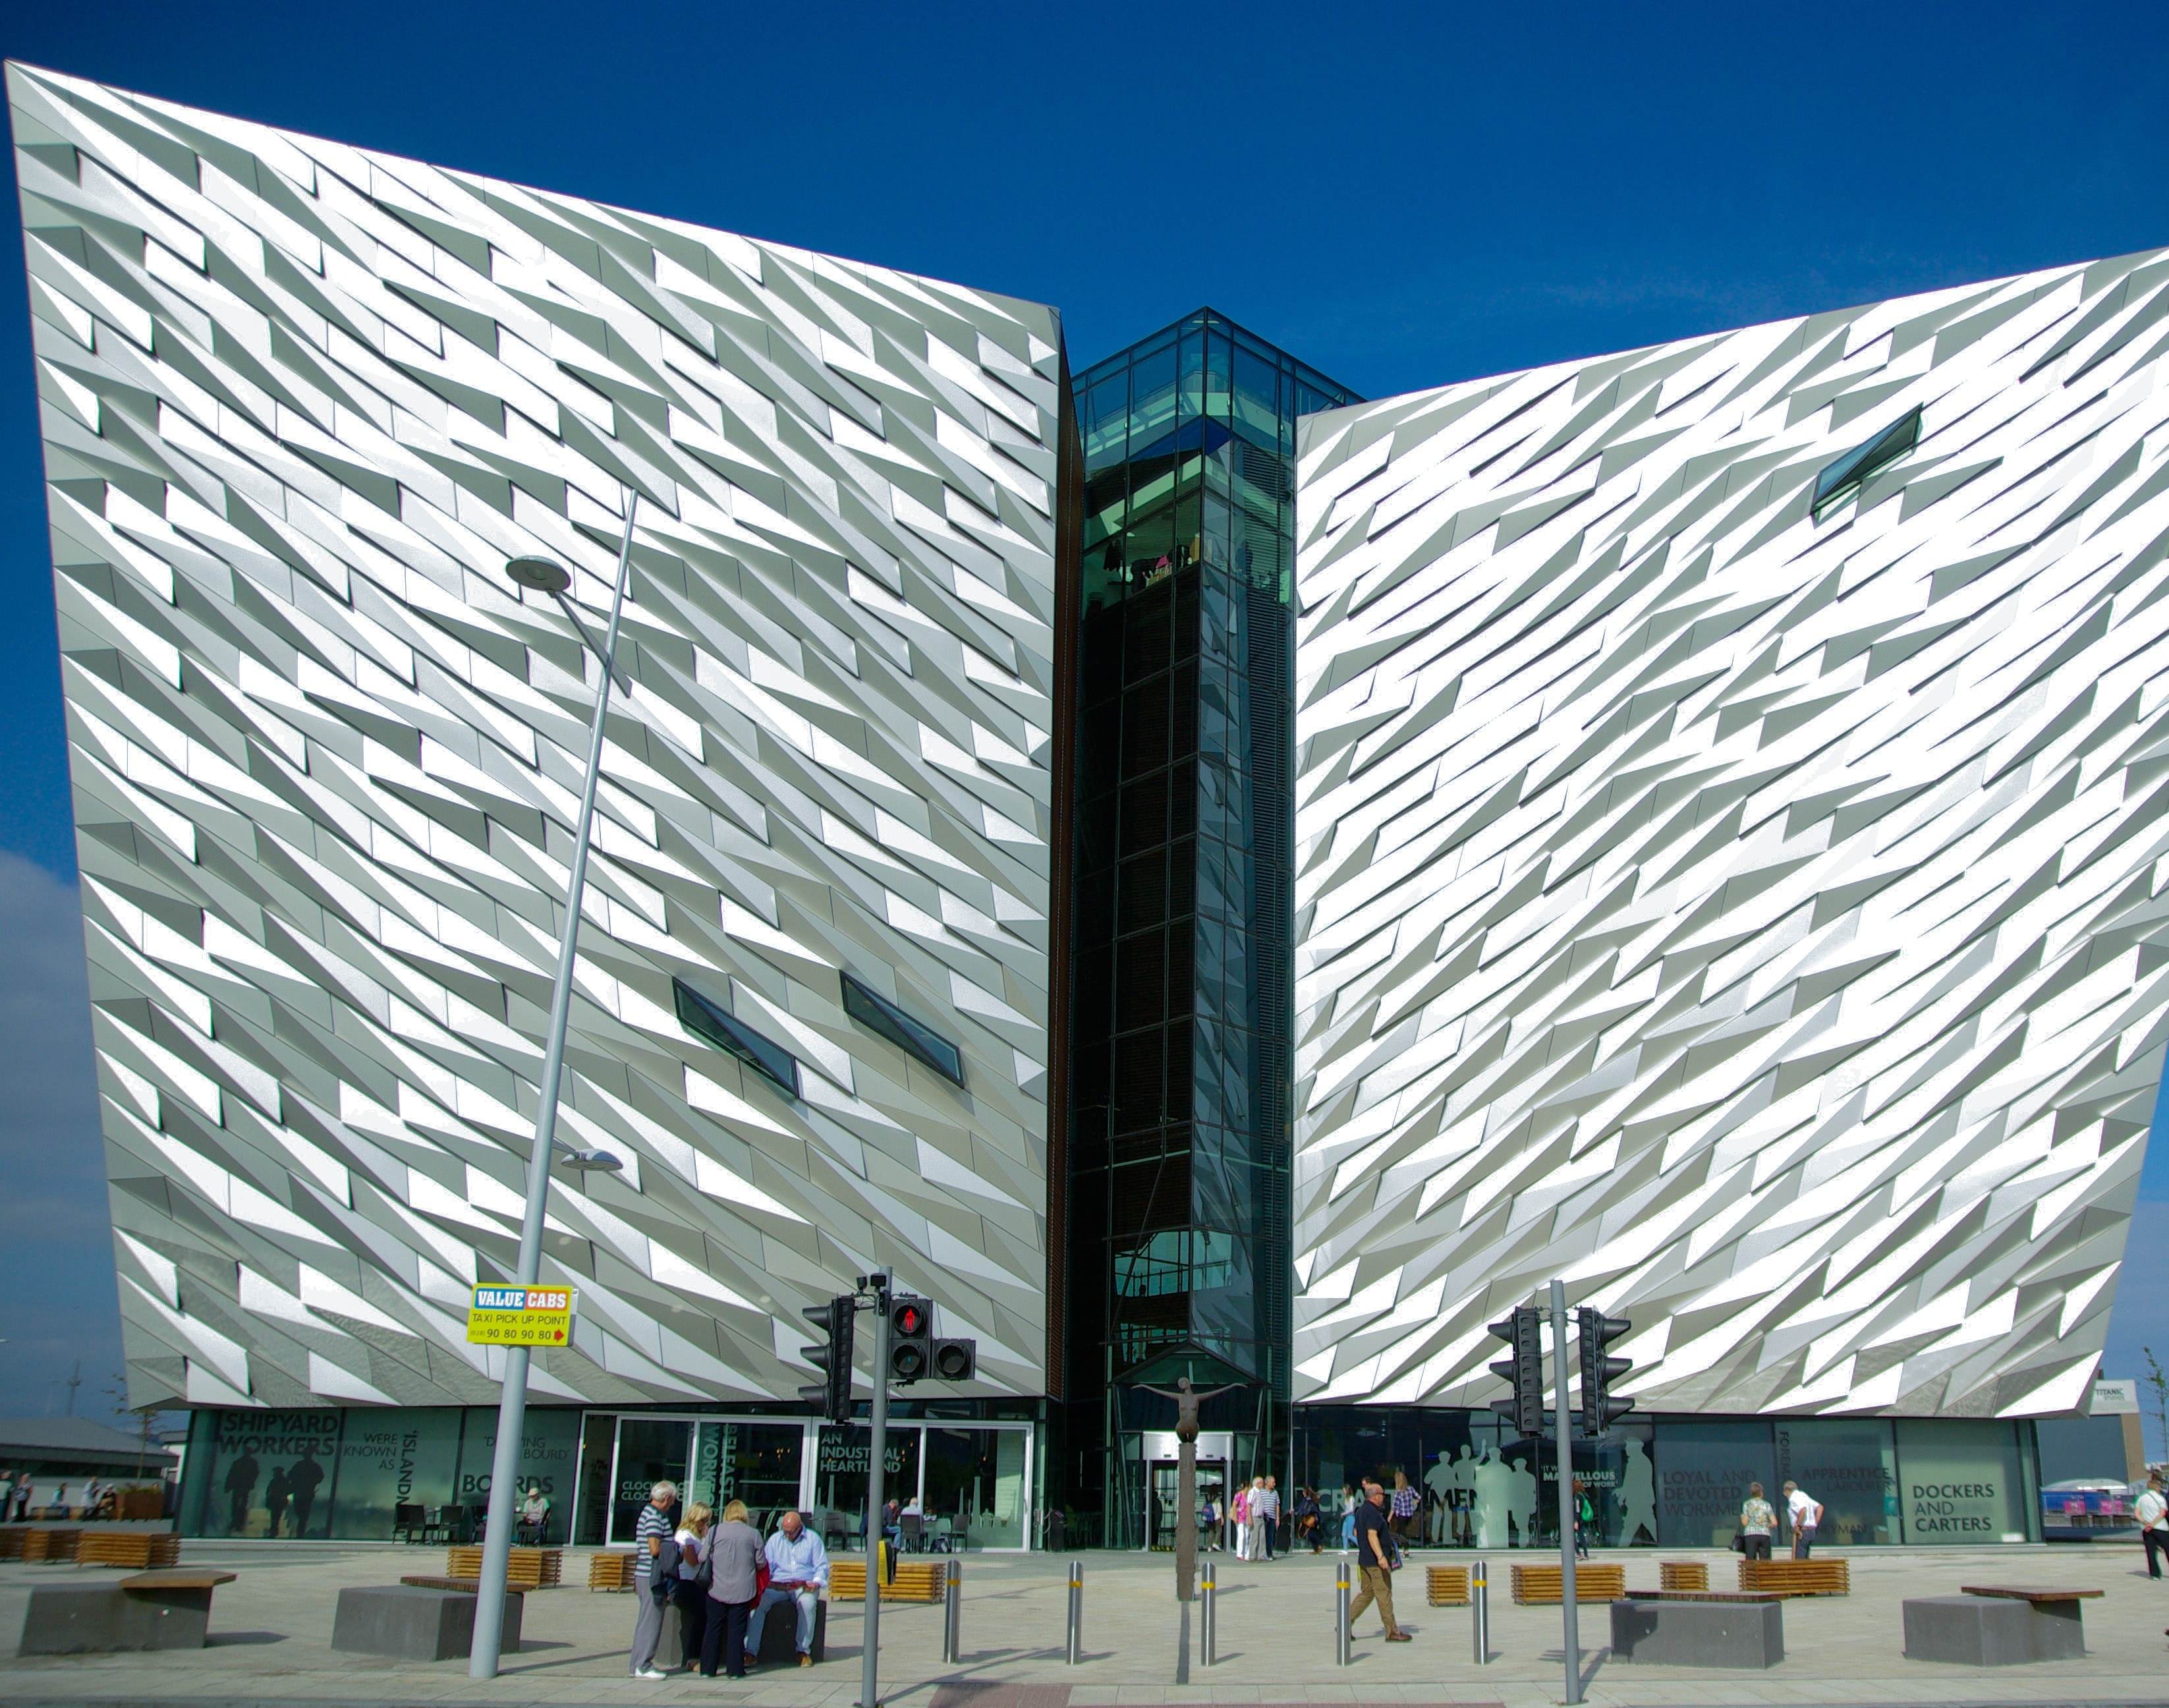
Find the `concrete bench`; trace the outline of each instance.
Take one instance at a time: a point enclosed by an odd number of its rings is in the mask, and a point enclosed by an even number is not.
[[[769,1609],[763,1628],[761,1649],[755,1658],[761,1666],[795,1667],[797,1663],[796,1632],[797,1615],[795,1606],[778,1603]],[[813,1660],[818,1663],[825,1658],[825,1629],[829,1603],[825,1599],[817,1602],[810,1652]]]
[[[477,1595],[472,1591],[402,1584],[342,1588],[338,1598],[331,1646],[333,1650],[429,1662],[466,1657],[472,1647]],[[525,1596],[519,1591],[506,1593],[500,1654],[518,1652]]]
[[[23,1654],[61,1654],[170,1649],[200,1649],[205,1646],[213,1591],[217,1585],[234,1580],[234,1572],[172,1570],[142,1572],[115,1582],[75,1582],[36,1585],[31,1589],[19,1651]]]
[[[2018,1595],[2002,1591],[1984,1595],[1970,1591],[1959,1595],[1907,1599],[1902,1604],[1905,1654],[1910,1659],[1973,1666],[1997,1666],[2082,1657],[2086,1653],[2081,1606],[2083,1592]]]
[[[1638,1594],[1611,1604],[1611,1645],[1614,1658],[1628,1662],[1688,1667],[1767,1669],[1783,1662],[1783,1600],[1776,1597],[1727,1593],[1675,1592],[1654,1597]]]

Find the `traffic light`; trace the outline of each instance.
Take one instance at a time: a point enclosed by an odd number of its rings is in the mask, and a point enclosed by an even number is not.
[[[852,1417],[852,1361],[855,1332],[855,1301],[852,1294],[838,1295],[825,1305],[803,1308],[802,1314],[815,1324],[817,1332],[828,1336],[827,1344],[802,1346],[801,1355],[826,1374],[823,1384],[799,1387],[801,1401],[818,1409],[826,1420],[834,1422],[847,1422]]]
[[[1631,1321],[1609,1318],[1595,1308],[1580,1307],[1577,1311],[1581,1389],[1581,1425],[1584,1434],[1600,1438],[1607,1433],[1612,1422],[1633,1409],[1631,1400],[1610,1398],[1610,1385],[1634,1368],[1632,1360],[1605,1354],[1607,1343],[1623,1337],[1631,1331]]]
[[[898,1383],[910,1383],[929,1374],[932,1352],[930,1300],[909,1295],[893,1295],[888,1305],[891,1333],[888,1364],[888,1377]]]
[[[1543,1396],[1541,1310],[1534,1305],[1516,1307],[1509,1319],[1490,1325],[1490,1333],[1508,1342],[1512,1356],[1490,1364],[1491,1371],[1506,1379],[1513,1390],[1511,1399],[1491,1401],[1492,1406],[1522,1438],[1539,1436],[1543,1429]]]
[[[960,1382],[973,1380],[976,1372],[976,1340],[966,1338],[936,1339],[932,1344],[931,1369],[934,1378],[946,1381]]]

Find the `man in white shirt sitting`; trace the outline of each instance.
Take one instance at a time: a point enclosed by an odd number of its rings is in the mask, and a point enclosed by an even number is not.
[[[1799,1488],[1797,1483],[1788,1481],[1783,1486],[1793,1534],[1793,1558],[1804,1561],[1810,1557],[1810,1550],[1825,1510],[1821,1503]]]
[[[784,1513],[779,1530],[767,1539],[764,1550],[770,1580],[749,1618],[745,1638],[746,1663],[749,1669],[758,1663],[766,1615],[770,1607],[786,1601],[795,1602],[797,1616],[796,1643],[800,1667],[810,1666],[818,1602],[829,1579],[829,1562],[822,1542],[803,1523],[801,1514],[795,1510]]]

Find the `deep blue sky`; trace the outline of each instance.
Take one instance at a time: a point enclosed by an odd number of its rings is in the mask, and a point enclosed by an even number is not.
[[[2169,7],[1852,5],[1358,7],[1308,4],[973,6],[155,5],[93,2],[13,9],[0,23],[0,52],[175,100],[1058,304],[1079,366],[1207,302],[1369,396],[2169,242]],[[0,995],[17,1019],[0,1055],[0,1412],[38,1412],[80,1353],[86,1408],[117,1358],[79,976],[66,989],[71,890],[72,859],[22,269],[11,222],[0,274],[0,579],[15,616],[0,632]],[[2131,1372],[2141,1338],[2169,1353],[2169,1263],[2150,1231],[2134,1237],[2108,1364]],[[2150,1171],[2142,1219],[2169,1213],[2169,1145]]]

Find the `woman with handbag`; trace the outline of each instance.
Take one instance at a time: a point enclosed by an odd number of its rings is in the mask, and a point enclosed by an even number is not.
[[[749,1616],[760,1593],[759,1574],[764,1564],[762,1536],[748,1521],[748,1510],[742,1500],[732,1500],[724,1509],[722,1520],[710,1531],[704,1556],[711,1572],[706,1593],[711,1605],[706,1609],[701,1652],[701,1672],[705,1677],[715,1677],[719,1653],[728,1677],[746,1677],[745,1636]]]
[[[679,1613],[683,1668],[690,1673],[701,1657],[711,1565],[707,1556],[707,1538],[712,1516],[710,1507],[696,1502],[686,1507],[674,1539],[679,1548],[679,1566],[672,1599]]]
[[[1764,1497],[1763,1486],[1759,1481],[1751,1482],[1740,1513],[1740,1532],[1734,1543],[1745,1559],[1767,1561],[1771,1558],[1771,1535],[1777,1522],[1774,1510]]]

